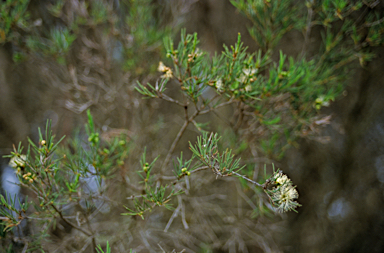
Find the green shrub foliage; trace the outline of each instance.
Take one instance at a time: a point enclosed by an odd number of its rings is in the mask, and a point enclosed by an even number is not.
[[[176,135],[164,153],[142,147],[134,133],[122,129],[114,136],[105,137],[97,127],[89,109],[84,133],[80,132],[73,138],[55,140],[49,120],[43,132],[39,128],[39,143],[30,142],[26,149],[20,143],[8,157],[21,186],[32,196],[23,200],[7,194],[1,195],[1,237],[11,236],[25,221],[40,228],[23,241],[29,251],[43,250],[50,233],[63,224],[81,235],[84,239],[84,250],[90,244],[94,252],[112,252],[110,244],[99,233],[93,223],[94,218],[110,212],[112,208],[117,208],[124,219],[140,220],[163,207],[173,212],[165,231],[180,212],[184,226],[188,229],[182,197],[188,193],[190,181],[209,170],[216,179],[237,177],[245,189],[251,191],[259,201],[256,205],[250,200],[254,210],[251,216],[255,218],[277,212],[298,211],[298,189],[282,170],[265,171],[261,176],[255,175],[252,170],[254,163],[240,157],[249,157],[249,150],[271,163],[282,159],[289,147],[296,146],[299,138],[321,137],[319,128],[331,120],[331,116],[322,114],[322,108],[331,105],[345,90],[348,73],[358,62],[362,67],[375,56],[370,52],[371,47],[383,45],[384,18],[374,12],[375,2],[341,0],[307,1],[279,0],[231,0],[232,4],[252,22],[248,32],[260,49],[255,52],[248,51],[239,33],[235,45],[224,45],[222,52],[211,55],[201,49],[198,34],[188,34],[183,29],[177,43],[173,40],[170,27],[162,23],[158,11],[162,9],[149,0],[105,1],[79,1],[75,11],[72,1],[57,1],[46,6],[51,19],[36,17],[28,11],[32,3],[27,0],[6,0],[0,7],[0,44],[10,43],[14,46],[13,60],[18,63],[36,58],[57,63],[56,67],[66,69],[78,95],[72,102],[78,105],[69,107],[77,113],[82,113],[91,106],[107,108],[112,104],[111,92],[120,93],[104,84],[114,79],[108,73],[110,64],[118,65],[122,73],[131,77],[130,90],[135,89],[142,98],[163,101],[180,112],[181,123]],[[287,55],[279,49],[284,36],[293,30],[302,33],[302,50],[296,55]],[[92,64],[85,68],[92,77],[77,80],[76,67],[84,66],[73,60],[73,54],[92,56],[92,52],[102,56],[93,59]],[[115,178],[122,178],[131,195],[122,200],[110,195]],[[198,138],[189,140],[189,153],[176,156],[177,146],[184,140],[187,129],[192,129],[198,133]],[[223,115],[225,109],[229,120],[225,130],[206,121],[203,115]],[[315,30],[321,32],[322,42],[316,53],[309,51],[310,37]],[[12,253],[12,245],[2,244],[0,248]],[[137,175],[124,174],[127,167]],[[106,246],[104,251],[99,242]],[[91,81],[99,78],[102,82]],[[81,51],[85,47],[92,50]]]

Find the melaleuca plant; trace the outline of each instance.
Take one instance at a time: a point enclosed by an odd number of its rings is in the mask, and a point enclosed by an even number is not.
[[[183,153],[173,162],[174,176],[165,177],[160,175],[155,175],[151,174],[157,158],[150,163],[146,159],[146,152],[144,151],[140,164],[142,168],[138,172],[143,181],[139,182],[143,185],[142,190],[143,194],[133,195],[126,199],[134,201],[129,207],[125,206],[128,212],[122,215],[136,215],[144,219],[145,212],[149,212],[156,207],[164,207],[173,211],[173,206],[169,203],[172,197],[181,194],[186,186],[186,179],[196,173],[206,170],[211,170],[216,177],[215,179],[232,176],[237,177],[256,187],[264,190],[275,210],[279,212],[294,211],[300,205],[295,201],[298,197],[298,193],[290,179],[280,171],[275,172],[270,178],[261,179],[262,182],[255,181],[239,173],[246,165],[241,166],[240,158],[236,159],[231,150],[227,148],[225,151],[220,151],[218,145],[220,137],[213,133],[209,134],[205,132],[202,136],[198,137],[195,145],[189,142],[189,147],[192,153],[192,158],[187,160],[183,159]],[[163,185],[159,183],[167,179],[171,183]]]
[[[104,196],[109,186],[107,182],[123,164],[129,153],[130,144],[124,134],[108,140],[103,140],[95,128],[92,117],[88,111],[88,123],[86,127],[86,138],[77,137],[67,141],[66,145],[59,145],[65,138],[56,141],[48,121],[47,123],[44,136],[39,128],[39,140],[37,144],[30,140],[28,148],[23,155],[23,148],[20,144],[8,157],[11,158],[10,164],[15,170],[19,181],[19,185],[27,189],[35,197],[30,201],[26,200],[18,205],[16,197],[1,194],[1,202],[3,207],[1,211],[3,218],[1,222],[5,226],[4,230],[8,231],[17,226],[25,220],[33,227],[37,226],[41,228],[34,230],[32,234],[33,242],[28,244],[28,250],[40,249],[44,239],[57,224],[62,222],[71,229],[77,230],[86,237],[92,240],[93,248],[96,248],[95,232],[90,225],[90,219],[96,215],[107,211],[110,207],[108,201]],[[74,221],[73,217],[77,217]]]
[[[321,108],[329,105],[344,92],[349,75],[358,62],[362,67],[375,56],[371,52],[371,47],[382,45],[384,41],[382,36],[384,24],[382,16],[375,8],[379,2],[369,1],[353,1],[345,0],[333,1],[329,0],[321,1],[308,0],[301,4],[291,0],[265,1],[261,0],[230,0],[233,5],[253,23],[248,29],[251,36],[264,53],[269,52],[273,54],[276,47],[281,45],[281,38],[290,31],[295,30],[302,33],[302,39],[297,41],[303,45],[297,57],[287,57],[280,52],[280,60],[271,68],[263,74],[265,89],[263,100],[256,107],[256,112],[247,115],[249,124],[254,129],[248,128],[243,132],[248,140],[257,135],[257,139],[262,139],[261,144],[262,150],[268,154],[277,154],[276,158],[280,158],[284,155],[284,151],[300,137],[311,138],[322,141],[318,136],[318,127],[328,123],[331,117],[327,115],[321,115]],[[313,50],[311,35],[320,31],[323,42]],[[272,121],[267,121],[267,125],[262,123],[266,115]],[[263,136],[269,138],[258,138],[257,133],[261,131]]]
[[[259,153],[276,160],[281,159],[289,147],[295,144],[297,139],[306,136],[316,135],[318,126],[328,124],[331,117],[327,115],[322,115],[320,109],[325,106],[329,106],[345,89],[348,71],[353,60],[359,60],[361,65],[373,55],[365,48],[368,44],[375,45],[382,43],[380,39],[382,20],[375,14],[370,13],[365,17],[368,23],[362,25],[351,18],[353,13],[363,7],[363,3],[346,1],[307,1],[306,10],[298,8],[291,0],[271,1],[249,0],[230,1],[254,23],[249,32],[261,49],[256,52],[247,52],[247,48],[243,46],[240,34],[235,45],[230,47],[224,46],[224,51],[211,57],[200,49],[197,34],[189,35],[182,31],[179,44],[175,46],[171,39],[164,39],[168,59],[160,62],[157,70],[163,74],[155,84],[138,84],[136,90],[146,97],[162,99],[184,109],[184,121],[165,158],[160,170],[165,169],[169,163],[176,146],[189,125],[194,125],[197,131],[204,133],[203,126],[207,123],[197,121],[198,116],[212,112],[224,106],[232,106],[234,113],[230,125],[234,131]],[[265,190],[274,206],[280,211],[293,210],[298,204],[293,201],[299,195],[289,179],[283,184],[276,183],[275,187]],[[286,33],[294,29],[302,31],[305,36],[302,51],[297,57],[287,56],[280,50],[278,60],[274,61],[272,57],[275,48]],[[219,177],[235,175],[238,164],[237,160],[232,161],[216,160],[214,167],[206,154],[202,155],[197,152],[207,147],[200,143],[197,148],[191,147],[194,157],[202,159],[203,167],[197,166],[193,169],[210,168]],[[324,27],[323,42],[319,49],[319,53],[309,58],[307,50],[310,33],[314,26]],[[177,85],[183,98],[177,99],[167,92],[168,85]],[[176,177],[181,178],[191,173],[186,166],[181,166]],[[368,31],[369,36],[362,43],[363,29]],[[279,172],[272,175],[275,181],[283,174]],[[230,164],[236,164],[236,169],[228,171]],[[184,164],[192,165],[190,159]],[[373,7],[366,3],[365,8]],[[337,20],[342,22],[336,26]],[[223,157],[231,157],[230,153]]]
[[[254,211],[252,216],[297,210],[298,191],[292,181],[280,170],[261,176],[252,173],[252,162],[243,158],[250,153],[254,159],[269,158],[268,162],[281,159],[289,147],[296,144],[298,138],[316,136],[318,126],[329,123],[330,116],[321,114],[321,108],[328,106],[344,91],[348,72],[355,59],[362,66],[373,57],[368,48],[383,44],[383,18],[372,11],[378,1],[363,2],[342,0],[334,1],[305,1],[306,5],[299,5],[293,0],[232,0],[232,4],[253,23],[248,30],[260,49],[251,53],[242,43],[240,33],[234,46],[224,46],[223,51],[212,56],[200,49],[197,34],[187,34],[183,30],[178,44],[168,37],[169,29],[162,29],[153,14],[152,1],[133,1],[109,1],[81,1],[75,9],[74,1],[57,1],[48,8],[50,13],[62,25],[40,30],[41,20],[36,19],[31,27],[26,27],[28,1],[9,1],[1,6],[0,43],[10,42],[17,46],[14,59],[25,57],[57,60],[67,75],[73,99],[65,104],[68,109],[80,114],[92,105],[108,113],[122,108],[121,103],[114,107],[112,103],[128,82],[115,83],[110,64],[120,62],[126,79],[151,80],[137,83],[136,90],[146,98],[160,99],[180,109],[182,123],[164,156],[150,159],[163,151],[145,150],[141,156],[130,152],[131,145],[124,136],[105,139],[98,131],[89,112],[85,138],[80,135],[62,145],[55,141],[48,123],[45,135],[40,133],[39,143],[30,142],[30,146],[24,153],[20,144],[11,155],[11,164],[18,176],[19,184],[33,193],[32,201],[20,201],[6,194],[2,198],[1,221],[4,231],[13,231],[25,221],[44,229],[32,233],[33,243],[27,244],[30,250],[42,248],[43,238],[61,222],[81,234],[85,248],[88,240],[95,251],[98,233],[91,220],[108,208],[108,180],[117,175],[130,160],[129,171],[136,167],[137,177],[122,175],[129,198],[117,204],[125,207],[123,215],[144,218],[160,206],[173,211],[164,231],[168,231],[175,218],[180,214],[184,229],[188,228],[184,197],[190,189],[190,183],[206,171],[212,172],[212,178],[223,179],[237,177],[245,188],[255,193],[252,199],[243,196]],[[235,137],[241,141],[241,146],[222,144],[227,135],[212,133],[202,115],[221,115],[221,110],[229,108],[230,115],[225,116],[228,127]],[[291,56],[282,51],[275,52],[284,36],[293,29],[303,33],[303,46],[299,55]],[[189,151],[176,156],[177,147],[189,128],[199,133],[196,143],[189,142]],[[320,28],[323,40],[316,53],[308,50],[313,27]],[[356,21],[352,18],[363,8],[367,9]],[[160,73],[156,81],[152,81],[156,66]],[[142,112],[135,107],[127,106],[131,113]],[[71,53],[77,56],[76,61],[71,61]],[[131,100],[124,97],[124,107]],[[128,110],[121,110],[119,115],[125,115]],[[9,3],[20,2],[18,8]],[[172,93],[171,88],[176,88],[179,94]],[[163,37],[165,48],[160,48]],[[111,250],[107,243],[107,253]],[[100,246],[97,251],[104,252]]]
[[[259,132],[254,135],[261,137],[255,142],[259,144],[258,148],[267,155],[281,158],[291,142],[298,137],[304,122],[310,122],[316,113],[315,98],[322,98],[329,97],[328,92],[333,92],[341,89],[342,85],[335,83],[322,83],[327,76],[323,73],[318,71],[315,62],[303,60],[295,61],[291,56],[287,61],[287,56],[280,52],[280,58],[277,63],[273,62],[269,52],[263,54],[261,50],[255,53],[248,53],[247,48],[243,46],[240,34],[236,45],[229,47],[224,46],[224,50],[221,55],[216,55],[211,58],[198,48],[197,34],[189,35],[182,33],[179,45],[175,48],[172,41],[166,40],[167,55],[171,60],[172,67],[168,67],[161,61],[158,70],[164,73],[155,85],[138,85],[137,90],[143,95],[160,98],[185,108],[185,122],[179,133],[181,135],[190,123],[194,124],[200,132],[200,123],[194,121],[198,116],[231,104],[236,105],[234,117],[237,121],[231,122],[231,126],[236,130],[250,125]],[[184,101],[176,100],[165,93],[166,86],[172,78],[179,83],[181,91],[184,96]],[[213,90],[217,93],[213,96],[202,96],[203,93],[208,93]],[[192,106],[193,113],[187,114]],[[272,104],[278,105],[272,109]],[[252,131],[246,127],[245,131]],[[169,162],[169,155],[165,162]]]

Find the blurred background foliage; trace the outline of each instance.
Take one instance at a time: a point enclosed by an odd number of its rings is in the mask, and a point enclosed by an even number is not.
[[[130,151],[116,176],[108,179],[111,209],[107,217],[101,216],[91,223],[98,232],[97,238],[103,249],[108,240],[112,252],[158,252],[184,249],[188,252],[382,252],[384,247],[383,185],[384,181],[383,136],[383,82],[382,65],[384,23],[382,15],[384,7],[382,1],[355,1],[231,0],[139,0],[51,1],[5,0],[0,5],[0,155],[10,154],[12,145],[29,137],[35,142],[39,141],[38,127],[50,119],[56,136],[85,136],[86,109],[90,109],[102,140],[109,141],[123,133],[129,139]],[[119,215],[127,210],[120,204],[134,192],[135,172],[140,167],[140,159],[145,146],[148,160],[173,158],[182,151],[188,155],[188,141],[193,142],[203,130],[219,132],[223,137],[221,146],[231,148],[246,166],[242,173],[255,180],[261,179],[265,163],[270,175],[272,162],[291,177],[300,194],[298,212],[275,216],[261,190],[231,178],[216,181],[213,175],[202,174],[188,181],[187,194],[173,202],[187,216],[174,218],[171,211],[157,209],[144,219]],[[192,71],[202,80],[199,84],[213,87],[200,96],[218,93],[235,101],[232,105],[198,117],[189,125],[170,153],[175,137],[184,121],[184,109],[158,99],[144,99],[135,89],[139,81],[142,85],[158,83],[161,75],[157,70],[160,61],[171,67],[177,78],[169,81],[167,94],[181,101],[187,97],[195,99],[188,83],[180,80],[183,75],[178,76],[166,53],[181,62],[180,71],[187,70],[188,59],[176,45],[184,39],[180,35],[180,27],[186,27],[187,33],[197,32],[202,51],[207,51],[206,59],[214,58],[211,66],[208,60],[197,61]],[[42,240],[42,247],[49,252],[91,251],[87,239],[60,223],[55,229],[51,227],[49,240]],[[2,250],[21,252],[30,243],[27,238],[40,229],[27,225],[13,234],[2,232]],[[205,84],[200,72],[215,77],[225,74],[231,60],[222,65],[216,63],[225,61],[214,54],[223,50],[234,63],[234,73],[220,79],[208,78]],[[231,46],[236,44],[239,31],[244,47],[235,58]],[[3,159],[3,187],[6,188],[5,170],[8,160]],[[29,194],[28,190],[22,188],[22,194]],[[75,144],[63,141],[70,148]],[[170,48],[172,39],[175,50]]]

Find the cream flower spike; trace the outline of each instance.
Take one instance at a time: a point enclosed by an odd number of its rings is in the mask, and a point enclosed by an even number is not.
[[[301,205],[295,201],[299,196],[298,192],[292,182],[287,176],[280,171],[278,171],[273,174],[271,178],[274,183],[272,189],[266,189],[265,191],[268,195],[273,205],[277,211],[281,213],[291,211],[291,210],[297,212],[295,209]]]
[[[19,156],[13,156],[10,161],[9,164],[9,166],[14,168],[23,167],[25,166],[26,155],[21,155]]]
[[[161,61],[160,60],[159,65],[157,70],[160,72],[166,72],[169,68],[165,66],[163,62]]]

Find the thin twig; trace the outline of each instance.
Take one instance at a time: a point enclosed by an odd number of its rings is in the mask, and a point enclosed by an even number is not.
[[[384,22],[384,17],[376,21],[369,23],[364,24],[363,26],[366,27],[371,27],[379,24],[383,22]]]
[[[163,180],[169,180],[167,181],[171,180],[175,180],[177,178],[174,176],[163,176],[159,175],[157,179],[155,179],[155,181],[160,179]]]
[[[191,174],[199,171],[208,169],[211,167],[207,166],[203,166],[198,168],[194,170],[193,170],[190,172]]]
[[[176,146],[181,138],[181,137],[185,131],[190,122],[186,120],[179,131],[176,137],[171,145],[170,149],[169,150],[162,166],[162,168],[166,167],[169,162],[171,158],[171,156]]]
[[[164,232],[167,232],[173,222],[173,221],[178,215],[182,207],[182,205],[181,201],[178,201],[179,202],[177,207],[173,213],[166,226],[164,230]],[[179,200],[179,198],[177,199]]]
[[[26,253],[28,249],[28,242],[26,242],[23,248],[22,253]]]
[[[159,248],[161,249],[163,253],[166,253],[166,251],[162,248],[160,244],[158,244]]]
[[[192,174],[199,171],[208,169],[211,167],[207,166],[204,166],[200,167],[192,171],[189,172]],[[179,178],[172,182],[171,185],[175,185],[180,182],[182,182],[179,180],[187,175],[188,174],[183,174],[179,176]]]
[[[92,235],[93,252],[97,253],[96,248],[97,247],[96,243],[95,234],[93,230],[92,229],[88,216],[85,213],[84,215],[85,219],[88,226],[88,228]]]
[[[93,232],[90,222],[90,220],[89,218],[93,219],[95,217],[91,215],[96,215],[100,209],[100,205],[99,208],[98,208],[89,216],[85,213],[83,213],[85,221],[91,234],[91,236],[93,247],[93,251],[96,253],[96,246],[97,248],[95,236],[94,230]],[[78,208],[82,209],[82,208],[79,203],[77,203],[78,207]],[[79,220],[77,214],[77,220]],[[101,207],[103,205],[102,203]],[[80,213],[79,211],[78,214]]]
[[[178,201],[180,201],[181,203],[181,214],[182,222],[184,226],[185,229],[189,229],[188,223],[187,223],[185,215],[185,206],[183,205],[181,196],[179,194],[178,196]]]
[[[186,113],[186,119],[184,123],[178,133],[171,146],[169,150],[162,166],[162,169],[166,167],[167,166],[176,147],[186,129],[190,122],[191,122],[199,115],[201,111],[197,110],[196,111],[192,116],[188,118],[187,107],[188,106],[185,106],[186,110],[185,115]]]
[[[140,234],[144,244],[150,252],[154,252],[154,251],[148,241],[146,237],[145,238],[145,233],[142,231],[140,231]]]
[[[248,178],[247,177],[240,174],[236,172],[231,172],[232,174],[242,178],[249,182],[258,186],[262,187],[262,185]]]
[[[53,204],[51,204],[51,205],[59,215],[62,220],[69,225],[74,228],[80,231],[90,237],[93,235],[88,231],[85,230],[80,227],[77,226],[65,218],[60,210],[58,210],[58,208]]]
[[[88,239],[85,245],[80,249],[79,253],[81,253],[85,251],[88,247],[91,242],[92,241]],[[94,251],[96,251],[96,247],[95,246]]]
[[[224,102],[214,107],[212,107],[206,110],[202,111],[199,113],[200,115],[208,113],[214,110],[219,108],[233,103],[234,102],[236,101],[232,99],[228,100],[230,101]]]
[[[169,102],[174,103],[180,106],[185,107],[185,104],[182,103],[177,100],[174,99],[170,97],[163,93],[159,93],[158,97],[159,95],[159,99],[160,98],[164,100]]]
[[[188,195],[189,195],[190,185],[189,177],[186,177],[185,180],[185,194]]]

